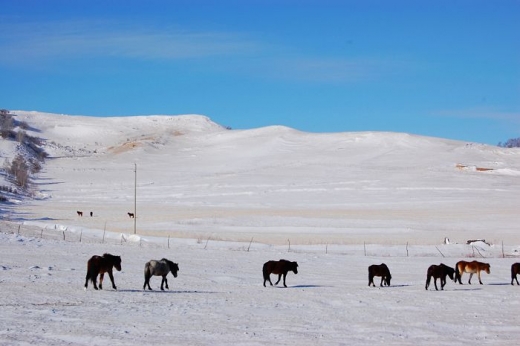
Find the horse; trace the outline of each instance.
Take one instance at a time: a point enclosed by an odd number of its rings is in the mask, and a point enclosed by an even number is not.
[[[279,275],[278,280],[275,284],[276,286],[279,282],[283,274],[283,283],[286,288],[286,277],[288,272],[292,271],[296,274],[298,274],[298,266],[297,262],[293,262],[285,260],[286,259],[282,259],[278,261],[271,260],[263,264],[263,269],[264,287],[266,287],[266,281],[270,281],[269,282],[272,287],[273,285],[270,278],[270,274],[274,274]]]
[[[386,264],[383,263],[379,265],[372,265],[368,267],[368,272],[369,284],[368,283],[369,288],[372,284],[373,287],[375,287],[374,280],[373,282],[374,276],[381,276],[381,280],[380,287],[382,287],[384,283],[388,286],[390,286],[391,275],[389,269]]]
[[[516,280],[517,285],[519,285],[518,279],[516,278],[517,274],[520,274],[520,263],[513,263],[511,267],[511,285],[514,285],[513,281]]]
[[[135,214],[133,213],[127,212],[129,213],[127,213],[130,218],[135,218]]]
[[[427,278],[425,288],[427,291],[430,284],[430,281],[433,276],[435,289],[438,290],[436,282],[438,278],[440,278],[441,286],[442,291],[446,283],[446,276],[449,276],[451,280],[454,280],[455,269],[446,265],[442,263],[439,265],[432,265],[428,268],[427,273]]]
[[[106,253],[102,256],[93,255],[88,261],[87,266],[87,271],[85,285],[85,290],[87,289],[89,278],[92,282],[95,290],[98,290],[98,287],[96,283],[98,274],[100,275],[99,285],[99,289],[102,289],[103,278],[105,273],[108,273],[114,290],[117,290],[112,272],[114,267],[115,267],[117,271],[121,271],[121,257]]]
[[[480,272],[484,271],[488,274],[490,274],[490,264],[476,261],[468,262],[464,261],[460,261],[456,263],[455,270],[455,277],[454,281],[462,284],[461,279],[463,272],[470,273],[468,284],[471,284],[471,279],[474,273],[477,273],[480,285],[482,284]]]
[[[81,211],[77,211],[77,215],[81,217],[83,216],[83,212]]]
[[[143,287],[143,290],[145,290],[147,285],[149,290],[152,290],[149,283],[151,276],[162,276],[161,288],[164,292],[163,286],[165,283],[166,289],[169,289],[167,279],[166,277],[170,271],[175,278],[177,277],[177,273],[179,270],[178,264],[171,261],[165,258],[159,260],[151,260],[145,264],[144,274],[145,280]]]
[[[90,213],[90,217],[93,217],[93,212],[91,211]]]

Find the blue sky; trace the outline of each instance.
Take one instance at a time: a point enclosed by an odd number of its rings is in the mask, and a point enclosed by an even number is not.
[[[77,115],[110,116],[159,114],[203,114],[222,125],[242,129],[273,125],[283,125],[310,132],[393,131],[493,144],[520,136],[520,1],[442,1],[404,1],[218,0],[140,1],[124,0],[82,1],[0,0],[0,108],[42,111]]]

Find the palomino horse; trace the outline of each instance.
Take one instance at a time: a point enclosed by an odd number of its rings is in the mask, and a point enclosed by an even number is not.
[[[439,277],[442,291],[446,283],[446,276],[449,276],[451,280],[453,280],[455,271],[454,268],[448,266],[442,263],[439,265],[432,265],[428,268],[427,273],[427,278],[425,288],[427,291],[430,284],[430,281],[433,276],[434,280],[434,284],[436,291],[438,288],[436,282]]]
[[[163,285],[165,284],[166,288],[169,289],[167,279],[166,277],[170,271],[175,278],[177,277],[177,273],[179,270],[178,264],[171,261],[165,258],[158,260],[151,260],[145,264],[144,274],[145,280],[143,287],[143,290],[145,290],[147,285],[149,290],[152,290],[149,283],[151,276],[162,276],[161,289],[164,290]]]
[[[87,289],[89,278],[93,284],[95,289],[98,290],[98,288],[96,283],[98,274],[100,275],[99,285],[99,289],[102,289],[102,284],[105,272],[109,274],[113,289],[117,290],[117,287],[115,285],[112,271],[115,266],[117,271],[121,271],[121,257],[106,253],[102,256],[92,256],[88,261],[87,266],[87,270],[85,286],[85,290]]]
[[[297,262],[293,262],[282,259],[278,261],[271,260],[263,264],[263,269],[264,287],[266,287],[266,281],[269,281],[270,285],[273,285],[270,278],[270,274],[279,275],[278,280],[275,284],[276,286],[279,282],[283,274],[283,283],[286,288],[286,277],[288,272],[293,271],[295,275],[299,272],[297,271],[298,266]]]
[[[520,274],[520,263],[513,263],[511,267],[511,285],[514,285],[513,281],[516,280],[517,285],[519,285],[518,279],[516,278],[517,274]]]
[[[381,281],[380,286],[382,287],[384,283],[388,286],[390,286],[391,275],[389,269],[386,264],[383,263],[379,265],[372,265],[368,267],[368,272],[369,284],[367,285],[375,287],[374,280],[373,282],[374,276],[379,276],[381,277]]]
[[[455,267],[455,277],[454,281],[462,284],[461,279],[463,272],[470,273],[468,284],[471,284],[471,279],[474,273],[477,273],[480,285],[482,284],[480,272],[485,271],[488,275],[490,272],[490,264],[476,261],[469,262],[463,261],[458,261]]]

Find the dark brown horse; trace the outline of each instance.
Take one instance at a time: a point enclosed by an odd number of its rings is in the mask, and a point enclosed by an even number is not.
[[[454,268],[448,266],[442,263],[439,265],[432,265],[428,268],[427,273],[427,278],[425,288],[427,291],[430,284],[430,281],[433,276],[434,280],[434,285],[436,290],[438,290],[437,283],[436,285],[437,279],[440,279],[441,287],[442,291],[446,283],[446,276],[449,276],[451,280],[454,280],[454,275],[455,271]]]
[[[165,284],[166,288],[169,289],[167,280],[167,276],[170,271],[176,279],[179,269],[178,264],[171,261],[165,258],[159,260],[152,260],[148,261],[145,265],[144,273],[145,281],[143,286],[143,290],[145,290],[147,285],[149,290],[152,290],[149,283],[151,276],[162,276],[161,290],[164,290],[163,285]]]
[[[83,212],[81,211],[77,211],[77,215],[81,217],[83,216]]]
[[[382,287],[384,283],[388,286],[390,286],[391,275],[389,269],[386,264],[383,263],[379,265],[372,265],[368,267],[368,272],[369,284],[367,285],[375,287],[374,280],[373,282],[374,276],[379,276],[381,277],[381,281],[380,286]]]
[[[88,285],[88,281],[91,280],[93,284],[95,289],[98,290],[97,284],[96,284],[98,273],[100,276],[99,285],[99,289],[102,289],[102,284],[105,272],[109,274],[113,289],[117,290],[112,272],[114,267],[115,267],[117,271],[121,271],[121,257],[106,253],[102,256],[93,255],[88,261],[87,266],[87,271],[85,285],[85,291]]]
[[[270,274],[274,274],[279,275],[278,280],[275,284],[276,286],[279,282],[283,274],[283,283],[286,288],[286,277],[288,272],[293,271],[295,275],[299,272],[297,271],[298,266],[297,262],[293,262],[282,259],[278,261],[270,261],[266,262],[263,266],[263,274],[264,282],[263,284],[266,288],[266,281],[269,281],[270,285],[273,285],[270,278]]]
[[[455,267],[455,281],[462,285],[461,279],[463,272],[470,273],[468,284],[471,284],[471,279],[474,273],[477,273],[480,285],[482,284],[480,272],[484,271],[488,274],[490,274],[490,264],[476,261],[469,262],[463,261],[458,261]]]
[[[511,285],[514,285],[514,282],[513,282],[515,279],[518,286],[519,284],[517,277],[517,274],[520,274],[520,263],[513,263],[511,267]]]
[[[135,218],[135,214],[133,213],[127,212],[129,213],[127,213],[130,218]]]

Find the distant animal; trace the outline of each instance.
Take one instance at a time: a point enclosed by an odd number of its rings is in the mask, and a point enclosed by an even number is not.
[[[93,212],[91,210],[90,215],[92,218],[93,216]]]
[[[470,273],[468,284],[471,284],[471,279],[474,273],[477,273],[480,285],[482,284],[480,272],[485,271],[488,275],[490,272],[490,264],[476,261],[468,262],[464,261],[460,261],[456,263],[455,270],[455,277],[454,281],[462,284],[461,279],[463,272]]]
[[[83,216],[83,212],[81,211],[77,211],[77,215],[81,217]]]
[[[106,253],[101,256],[94,255],[88,260],[87,267],[87,271],[85,285],[85,291],[88,286],[88,281],[91,280],[93,284],[95,290],[98,290],[98,286],[96,284],[98,273],[100,277],[99,284],[99,289],[102,289],[103,278],[105,273],[109,273],[108,274],[112,283],[113,289],[117,290],[114,280],[113,273],[113,269],[114,267],[117,271],[121,271],[121,257]]]
[[[147,285],[149,290],[152,290],[149,283],[152,276],[162,276],[161,290],[164,290],[163,286],[165,283],[166,289],[169,289],[167,280],[167,276],[170,271],[175,279],[179,270],[178,264],[171,261],[165,258],[159,260],[152,260],[148,261],[145,265],[144,274],[145,281],[143,286],[143,290],[145,290]]]
[[[127,213],[130,218],[135,218],[135,217],[134,213],[131,213],[129,212]]]
[[[454,280],[455,269],[446,265],[442,263],[439,265],[432,265],[428,268],[427,272],[427,276],[425,288],[427,291],[430,284],[430,281],[433,276],[434,280],[434,284],[436,291],[438,288],[436,282],[440,277],[441,289],[442,291],[446,283],[446,276],[449,276],[451,280]]]
[[[375,287],[374,280],[373,280],[375,276],[379,276],[381,277],[381,281],[380,286],[381,287],[385,284],[390,287],[390,282],[392,277],[390,273],[389,269],[386,264],[383,263],[379,265],[372,265],[368,267],[368,276],[369,282],[368,286],[372,286]]]
[[[519,285],[518,279],[516,278],[517,274],[520,274],[520,263],[513,263],[511,267],[511,285],[514,285],[513,281],[516,280],[517,285]]]
[[[263,284],[266,288],[266,281],[270,281],[269,282],[272,287],[273,284],[270,278],[271,274],[279,275],[278,280],[275,284],[276,286],[279,282],[283,274],[283,284],[286,288],[286,277],[288,272],[293,271],[296,275],[298,272],[298,266],[297,262],[293,262],[285,260],[286,259],[282,259],[278,261],[271,260],[263,264],[263,276],[264,280]]]

